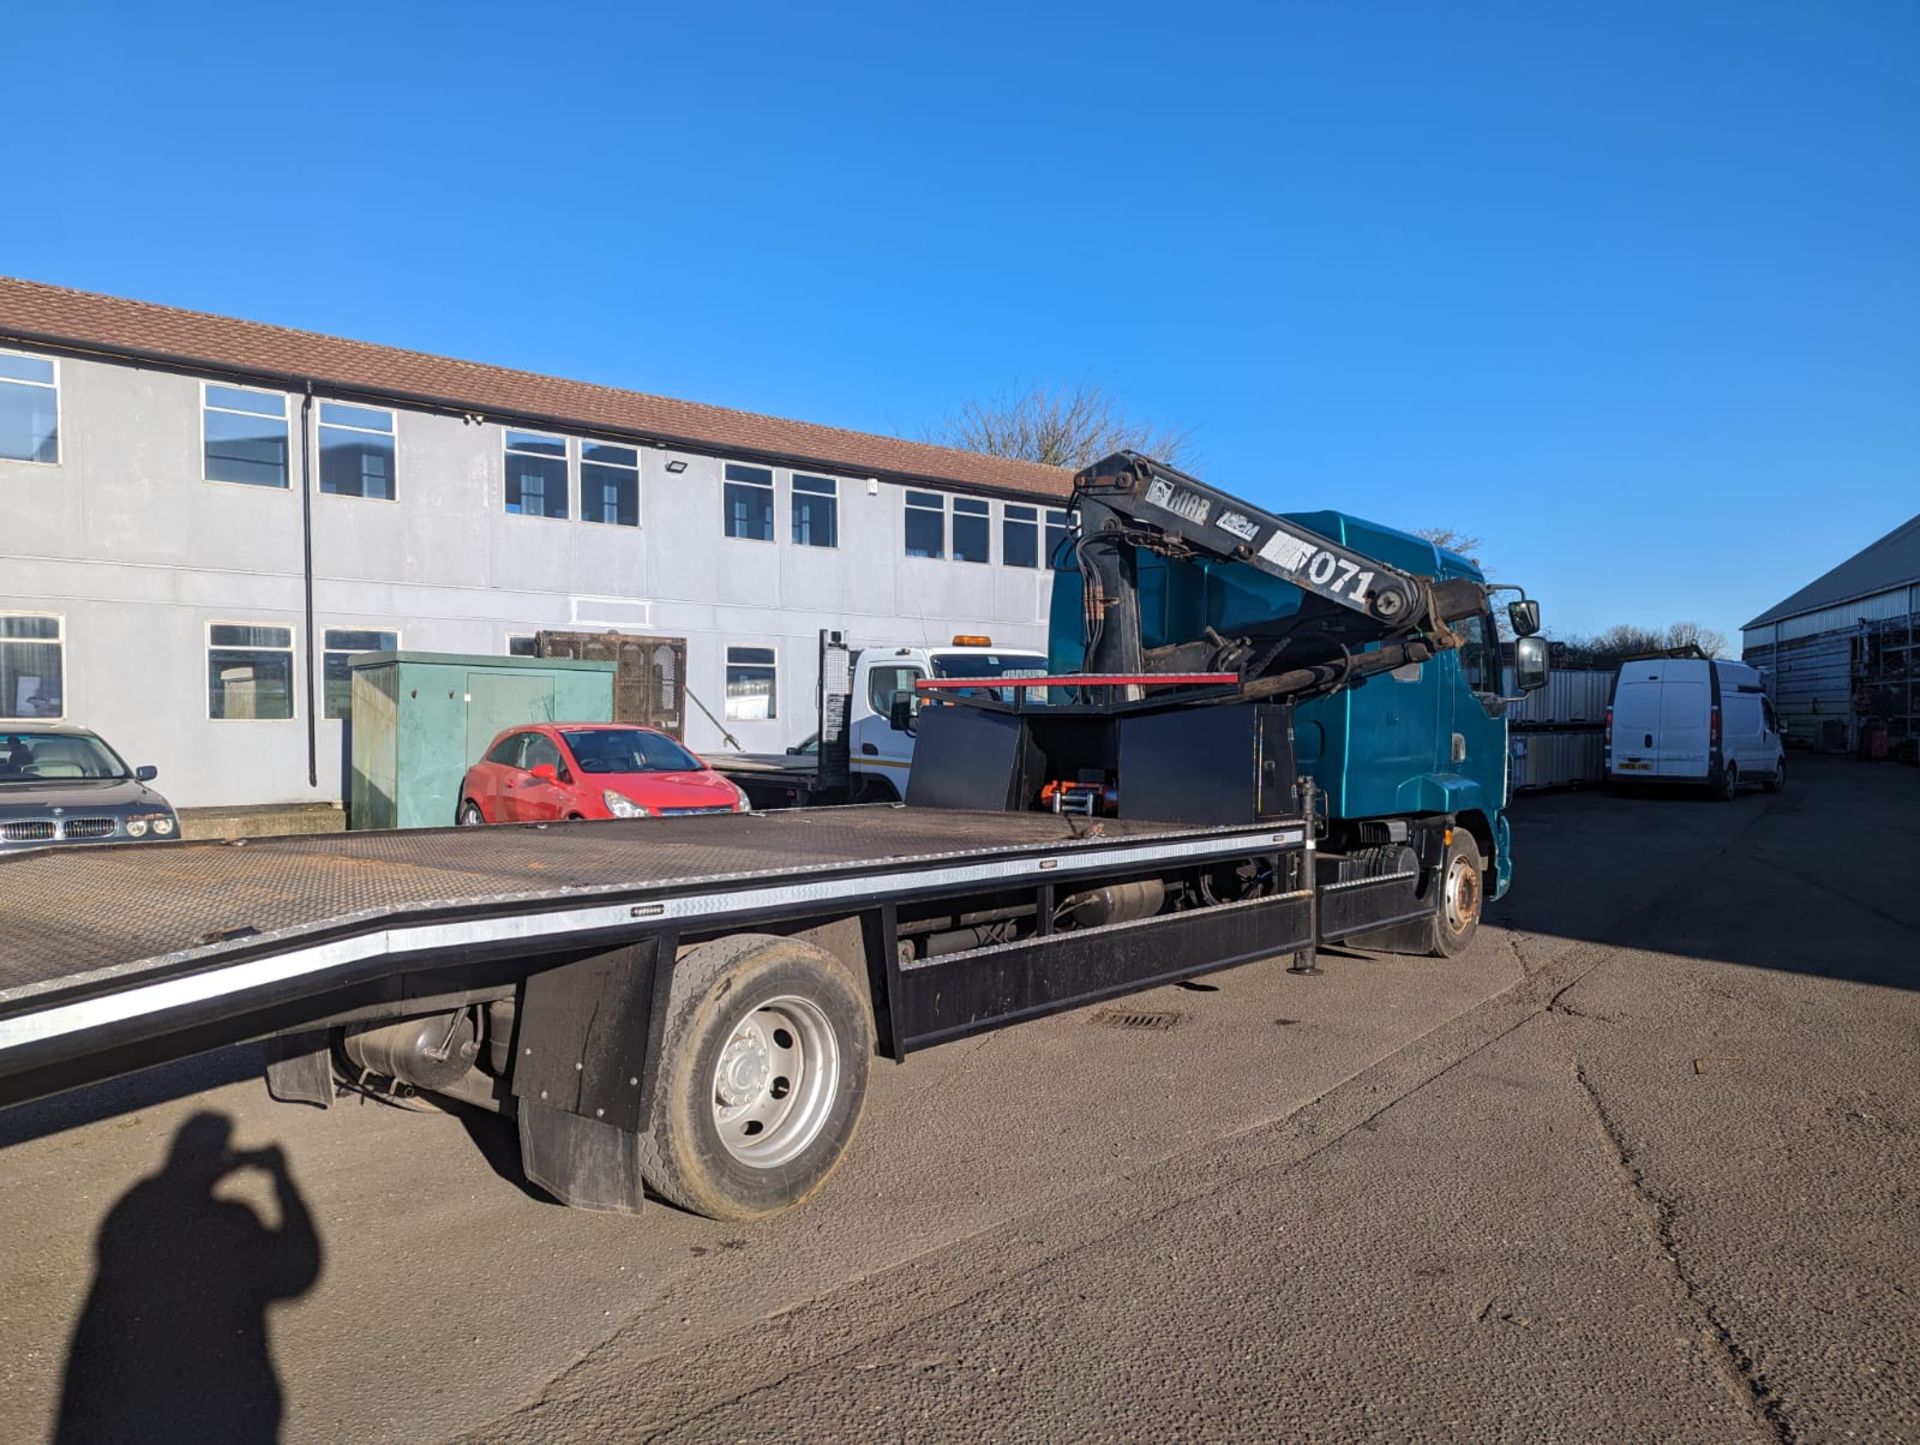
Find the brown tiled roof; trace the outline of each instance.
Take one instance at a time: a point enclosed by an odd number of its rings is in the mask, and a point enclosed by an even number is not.
[[[328,388],[618,434],[635,434],[690,449],[819,466],[822,470],[1042,497],[1062,497],[1070,491],[1072,474],[1064,469],[548,376],[0,276],[0,337],[107,351],[194,367],[315,383]]]

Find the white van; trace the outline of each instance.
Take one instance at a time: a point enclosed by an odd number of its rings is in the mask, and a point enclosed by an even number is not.
[[[1647,782],[1705,784],[1722,800],[1730,800],[1744,783],[1777,792],[1785,783],[1784,751],[1778,723],[1760,671],[1741,663],[1697,657],[1657,657],[1622,664],[1606,716],[1606,772],[1609,783]]]

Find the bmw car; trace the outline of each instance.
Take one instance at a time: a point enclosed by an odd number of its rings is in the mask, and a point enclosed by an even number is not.
[[[158,772],[150,765],[132,769],[97,733],[67,724],[0,725],[0,852],[44,845],[175,840],[179,835],[178,815],[165,798],[148,785]]]

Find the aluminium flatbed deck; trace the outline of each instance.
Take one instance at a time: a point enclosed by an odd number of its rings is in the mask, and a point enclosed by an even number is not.
[[[650,934],[751,929],[756,923],[1059,880],[1205,863],[1299,844],[1298,823],[1220,827],[907,808],[897,805],[581,824],[369,833],[256,840],[51,849],[0,857],[0,1103],[44,1091],[14,1077],[93,1049],[122,1048],[169,1032],[200,1048],[219,1037],[212,1021],[247,1018],[254,1037],[300,999],[441,963],[564,958]],[[134,1066],[177,1051],[136,1048],[127,1057]]]

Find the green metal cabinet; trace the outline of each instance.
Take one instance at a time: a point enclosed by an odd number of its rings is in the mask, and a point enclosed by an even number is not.
[[[604,722],[612,720],[615,662],[399,652],[365,654],[352,659],[350,828],[448,827],[454,823],[462,777],[499,731],[528,722]]]

